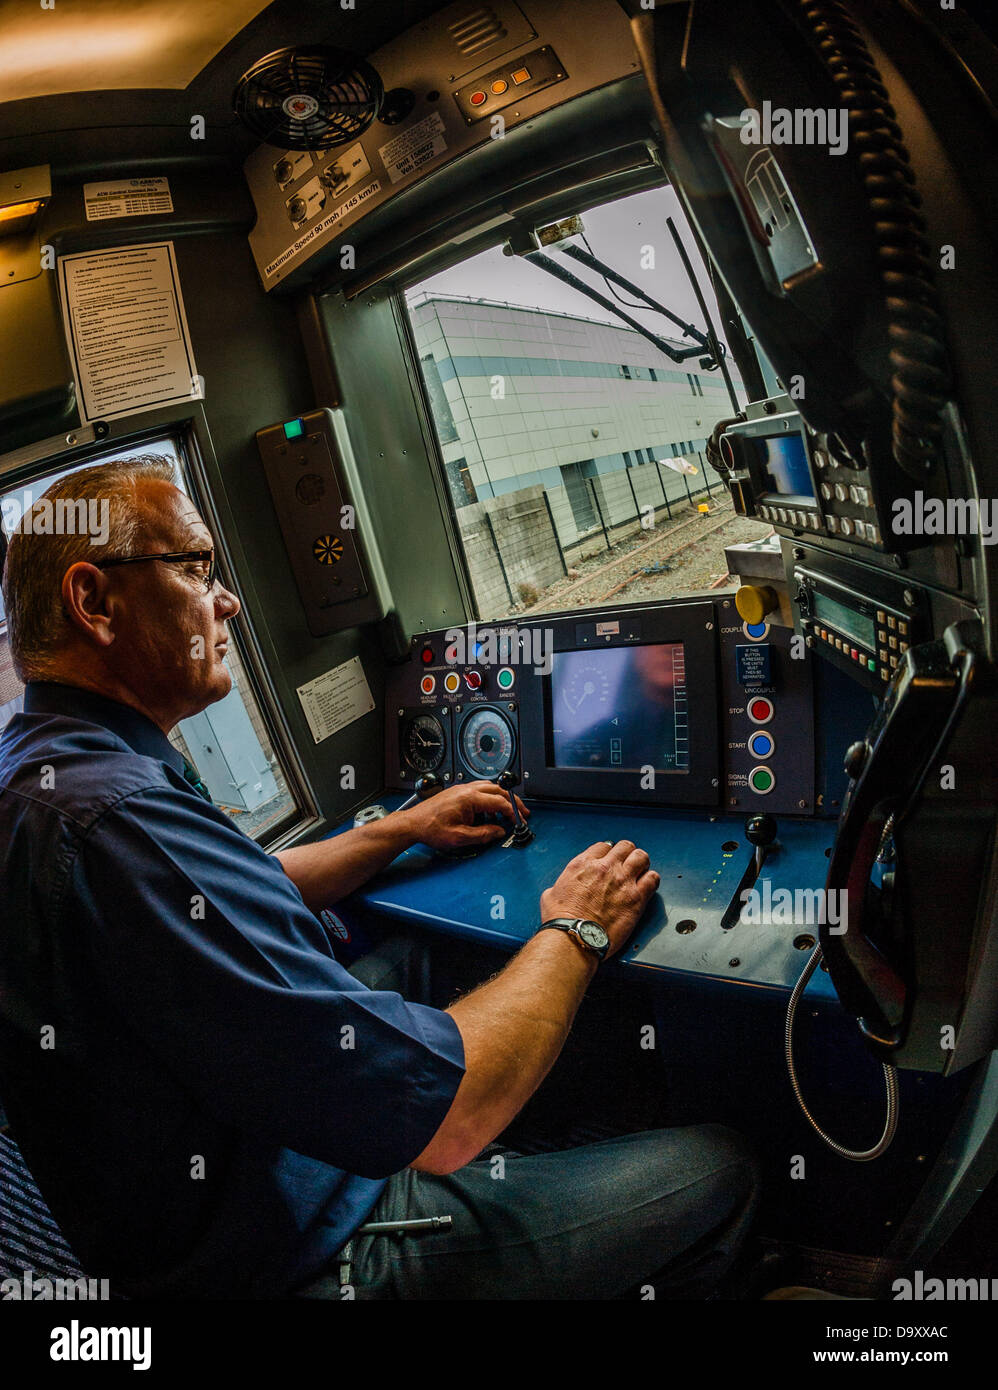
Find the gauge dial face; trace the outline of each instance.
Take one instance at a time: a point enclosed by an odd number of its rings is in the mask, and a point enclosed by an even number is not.
[[[610,684],[606,672],[600,664],[595,662],[591,664],[575,664],[569,677],[561,686],[561,699],[571,716],[593,712],[594,721],[606,706],[610,692]]]
[[[467,715],[460,729],[459,750],[466,767],[478,777],[491,779],[506,770],[512,763],[515,750],[515,735],[510,722],[499,710],[489,706],[480,706]]]
[[[420,774],[435,771],[443,762],[446,750],[446,737],[442,726],[438,719],[430,714],[419,714],[408,719],[403,727],[401,739],[401,750],[404,761],[412,769]]]

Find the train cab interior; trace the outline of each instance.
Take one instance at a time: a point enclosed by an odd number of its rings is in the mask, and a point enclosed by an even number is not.
[[[225,6],[145,0],[0,5],[0,489],[4,540],[43,517],[42,492],[73,469],[125,456],[166,456],[212,533],[217,569],[242,606],[230,625],[230,692],[169,735],[237,825],[269,852],[334,836],[467,781],[497,781],[512,797],[506,838],[475,854],[412,849],[320,917],[344,964],[400,933],[421,952],[420,1002],[440,1007],[501,968],[537,928],[539,895],[586,845],[630,840],[646,849],[662,881],[627,946],[596,974],[559,1061],[500,1142],[533,1154],[658,1127],[724,1123],[751,1141],[765,1178],[754,1234],[724,1298],[756,1300],[783,1288],[851,1300],[895,1298],[898,1279],[993,1276],[998,1200],[998,870],[994,668],[998,604],[998,290],[997,47],[988,9],[923,0],[429,0],[230,0]],[[0,713],[5,724],[23,704],[0,613]],[[30,1171],[11,1106],[0,1118],[6,1178]],[[0,1191],[4,1274],[24,1266],[14,1207]]]

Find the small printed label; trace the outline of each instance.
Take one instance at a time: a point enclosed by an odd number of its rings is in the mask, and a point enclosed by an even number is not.
[[[190,402],[203,396],[203,383],[197,372],[172,242],[168,241],[71,254],[58,258],[59,278],[65,331],[72,359],[81,421],[110,420],[179,402]]]
[[[615,635],[620,633],[620,626],[619,621],[605,621],[596,623],[596,636]]]
[[[355,657],[296,689],[314,740],[317,744],[376,707],[359,657]]]
[[[142,215],[157,212],[173,212],[173,204],[167,177],[147,177],[84,184],[85,213],[87,221]]]
[[[427,117],[379,148],[378,152],[393,184],[410,175],[445,151],[447,147],[444,122],[438,111],[434,111]]]

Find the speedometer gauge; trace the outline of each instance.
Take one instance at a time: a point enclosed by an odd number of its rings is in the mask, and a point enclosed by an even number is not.
[[[605,668],[600,661],[573,662],[566,680],[561,683],[561,700],[573,719],[581,714],[596,719],[607,705],[610,693],[610,684]]]
[[[436,717],[430,714],[420,714],[412,717],[404,724],[401,737],[401,754],[408,767],[421,774],[434,771],[443,763],[446,750],[446,739],[442,725]]]
[[[490,706],[480,706],[468,713],[461,725],[458,744],[461,758],[467,768],[479,778],[492,778],[506,770],[512,763],[515,751],[515,735],[510,722],[500,710]]]

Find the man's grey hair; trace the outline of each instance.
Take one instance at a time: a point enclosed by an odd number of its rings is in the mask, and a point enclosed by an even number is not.
[[[135,553],[148,523],[138,499],[138,484],[153,478],[177,484],[172,461],[163,455],[146,454],[85,467],[54,482],[27,510],[9,540],[2,585],[13,668],[21,680],[42,679],[55,667],[55,658],[69,631],[60,586],[67,570],[78,561],[96,564],[107,558]],[[69,515],[75,504],[107,513],[108,522],[96,545],[86,529],[62,528],[60,534],[48,534],[52,528],[35,530],[32,522],[54,514]]]

